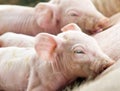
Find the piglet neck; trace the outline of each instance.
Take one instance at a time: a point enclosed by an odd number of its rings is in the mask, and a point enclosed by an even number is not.
[[[34,36],[36,35],[41,31],[43,30],[37,25],[37,24],[36,20],[33,13],[34,13],[32,10],[33,14],[32,12],[28,17],[25,17],[25,21],[26,20],[23,26],[24,29],[23,30],[25,31],[25,35],[26,34]]]
[[[39,25],[38,25],[36,21],[37,21],[35,15],[34,9],[30,8],[32,9],[25,11],[28,12],[24,15],[19,15],[18,18],[18,22],[19,24],[14,27],[16,27],[14,31],[16,31],[16,32],[25,34],[34,36],[41,32],[44,32],[46,30],[44,29]]]
[[[63,86],[65,86],[75,79],[75,77],[66,70],[65,71],[61,65],[61,63],[58,64],[55,60],[43,60],[39,57],[37,55],[35,60],[37,60],[33,62],[33,66],[34,64],[36,71],[37,69],[38,78],[40,78],[41,85],[45,87],[48,91],[57,91],[62,90],[60,89],[65,87]],[[41,69],[41,64],[42,66],[44,63],[44,67],[43,65],[42,68]]]
[[[10,30],[14,32],[21,33],[31,35],[36,35],[38,33],[38,29],[39,29],[35,21],[34,14],[34,9],[31,8],[29,9],[23,12],[25,12],[24,16],[23,14],[21,14],[16,17],[17,19],[17,21],[15,21],[16,25],[15,23],[13,27],[15,28],[12,30]]]
[[[54,85],[58,91],[59,90],[62,88],[65,88],[63,87],[67,85],[77,78],[77,76],[73,74],[71,73],[73,72],[71,72],[65,68],[65,70],[62,63],[63,62],[58,61],[60,62],[58,63],[57,62],[51,63],[52,68],[54,73],[58,73],[54,75],[56,76],[53,76],[57,78],[56,79]],[[56,66],[57,63],[59,65]]]
[[[62,73],[58,75],[56,75],[56,77],[55,82],[54,80],[52,84],[52,81],[50,85],[49,83],[49,88],[50,86],[52,90],[50,91],[60,91],[61,90],[72,81],[73,81],[73,78],[69,78],[69,76],[67,76],[67,79]]]

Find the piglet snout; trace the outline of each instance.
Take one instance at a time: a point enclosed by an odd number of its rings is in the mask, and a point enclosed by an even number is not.
[[[96,62],[92,63],[92,66],[90,68],[96,75],[99,74],[110,66],[114,64],[115,61],[111,60],[103,60],[99,61],[94,61]]]
[[[109,25],[109,19],[108,18],[104,18],[104,19],[99,20],[97,24],[96,22],[95,28],[96,32],[100,32]]]
[[[104,60],[102,64],[101,63],[101,67],[98,69],[98,73],[100,73],[106,69],[110,66],[114,64],[114,61],[110,61]]]
[[[103,29],[101,28],[98,30],[91,30],[93,31],[88,30],[89,32],[87,33],[91,35],[95,35],[95,34],[103,31]]]

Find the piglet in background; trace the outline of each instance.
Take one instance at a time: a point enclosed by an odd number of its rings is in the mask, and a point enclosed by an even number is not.
[[[61,30],[65,31],[57,36],[46,33],[42,33],[38,34],[35,38],[35,43],[34,47],[28,47],[24,48],[18,47],[8,47],[0,48],[0,90],[11,91],[56,91],[67,84],[74,80],[78,77],[84,77],[88,78],[92,76],[92,77],[97,75],[105,69],[114,63],[114,61],[110,59],[107,55],[102,52],[94,38],[83,33],[80,28],[76,25],[75,24],[71,24],[66,26]]]
[[[109,20],[109,19],[100,13],[94,6],[91,0],[70,0],[72,1],[66,0],[51,0],[51,1],[43,3],[39,3],[34,7],[29,7],[13,5],[0,5],[0,34],[2,34],[6,32],[12,32],[26,34],[34,36],[35,35],[41,32],[45,32],[53,34],[57,34],[59,33],[61,28],[66,25],[70,23],[75,23],[79,25],[85,33],[92,34],[100,31],[108,24]]]
[[[104,15],[108,17],[110,17],[115,14],[119,12],[120,12],[120,0],[91,0],[97,9],[99,11]]]

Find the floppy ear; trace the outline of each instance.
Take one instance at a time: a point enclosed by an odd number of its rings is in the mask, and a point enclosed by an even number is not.
[[[36,40],[35,49],[37,53],[41,58],[41,59],[46,60],[47,60],[51,57],[52,57],[54,53],[57,46],[57,42],[56,41],[55,36],[47,33],[42,33],[38,34],[35,38]]]
[[[81,31],[81,29],[78,25],[74,23],[71,23],[67,25],[62,28],[61,31],[65,32],[66,31],[71,30],[76,31],[74,30]]]
[[[54,14],[55,14],[56,10],[55,8],[54,10],[54,6],[52,4],[48,3],[40,3],[36,5],[35,10],[35,15],[37,23],[40,27],[44,29],[49,26],[49,29],[52,25],[52,27],[55,26],[56,20],[56,18]]]

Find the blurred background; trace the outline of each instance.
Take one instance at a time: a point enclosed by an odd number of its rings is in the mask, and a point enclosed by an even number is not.
[[[46,2],[50,0],[0,0],[0,4],[12,4],[19,5],[30,6],[34,6],[39,2]]]

